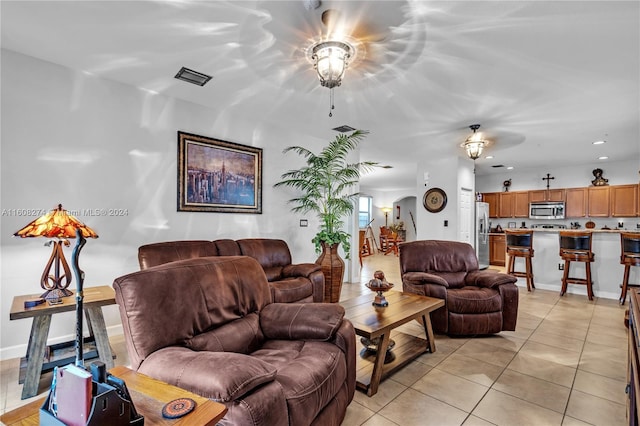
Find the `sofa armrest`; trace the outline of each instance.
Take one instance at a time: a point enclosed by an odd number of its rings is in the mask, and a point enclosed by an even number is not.
[[[341,325],[344,315],[344,309],[341,305],[326,303],[270,303],[260,313],[260,326],[266,339],[311,340],[327,341],[333,338],[337,330]]]
[[[408,272],[402,275],[402,279],[403,283],[407,282],[413,285],[436,284],[448,288],[449,286],[448,282],[443,278],[434,274],[423,272]]]
[[[512,284],[516,282],[517,278],[510,275],[498,272],[488,271],[484,270],[484,271],[477,270],[468,273],[465,277],[465,284],[479,287],[492,288],[506,284]]]
[[[313,272],[321,270],[321,265],[313,263],[304,263],[300,264],[295,264],[287,265],[283,267],[282,272],[283,277],[287,278],[294,277],[302,277],[309,278]]]
[[[255,357],[238,353],[228,352],[195,351],[182,347],[167,347],[153,353],[141,364],[138,371],[149,376],[219,402],[227,402],[239,399],[244,395],[265,384],[274,380],[277,372],[275,367]]]

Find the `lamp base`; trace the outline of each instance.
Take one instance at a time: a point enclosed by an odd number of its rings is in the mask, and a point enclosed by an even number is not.
[[[67,289],[59,288],[53,288],[55,289],[48,290],[43,293],[40,297],[45,299],[48,300],[52,300],[59,299],[63,297],[73,296],[73,292]]]

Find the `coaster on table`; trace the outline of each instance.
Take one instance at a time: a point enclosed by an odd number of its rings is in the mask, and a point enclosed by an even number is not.
[[[163,417],[170,419],[174,419],[179,418],[189,413],[195,409],[196,403],[193,399],[187,398],[180,398],[175,400],[171,401],[164,405],[162,412]]]

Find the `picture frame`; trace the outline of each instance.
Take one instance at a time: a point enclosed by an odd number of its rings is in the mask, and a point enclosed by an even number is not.
[[[178,131],[178,166],[177,189],[177,211],[193,212],[245,213],[262,214],[262,149],[213,138]]]

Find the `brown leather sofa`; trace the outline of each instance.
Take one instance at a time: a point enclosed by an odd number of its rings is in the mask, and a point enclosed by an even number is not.
[[[435,333],[455,335],[480,335],[497,333],[504,330],[515,330],[517,318],[518,298],[517,278],[506,274],[488,270],[479,271],[477,256],[472,246],[466,243],[452,241],[422,240],[400,244],[400,267],[404,291],[445,300],[445,306],[431,313],[432,325]]]
[[[285,303],[296,302],[322,302],[324,298],[324,276],[319,265],[314,263],[292,264],[292,259],[290,251],[286,242],[279,239],[222,239],[214,241],[198,240],[185,240],[154,243],[141,246],[138,250],[138,258],[141,270],[169,262],[197,257],[210,256],[238,256],[242,255],[252,257],[258,261],[265,273],[270,285],[273,301]]]
[[[217,256],[188,259],[160,265],[117,278],[113,284],[123,326],[131,367],[144,374],[222,403],[229,409],[220,425],[340,425],[355,392],[355,334],[352,324],[344,318],[344,308],[337,304],[323,303],[273,303],[265,274],[256,260],[245,256]]]

